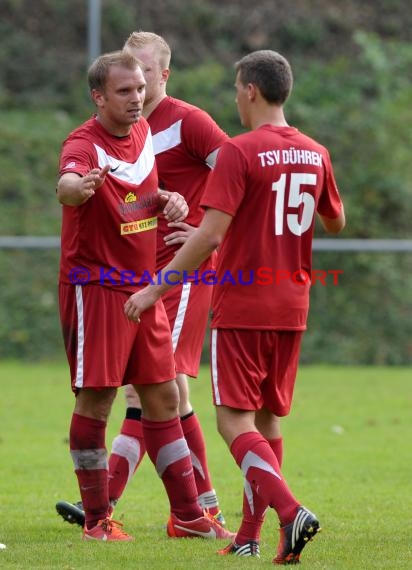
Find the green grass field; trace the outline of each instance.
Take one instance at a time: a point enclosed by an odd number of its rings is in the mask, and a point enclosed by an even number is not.
[[[412,474],[411,369],[404,368],[302,367],[299,373],[292,415],[284,420],[285,458],[283,471],[296,497],[319,516],[323,530],[302,554],[302,569],[412,569]],[[62,522],[55,512],[55,502],[61,499],[78,500],[77,485],[68,449],[68,429],[73,403],[66,364],[36,364],[0,363],[1,397],[0,460],[0,541],[8,546],[0,552],[0,568],[27,569],[165,569],[270,568],[277,541],[277,522],[273,512],[269,512],[263,529],[260,559],[220,557],[215,554],[218,543],[199,540],[173,540],[166,537],[164,526],[168,516],[167,496],[147,456],[115,511],[115,518],[123,520],[126,530],[135,536],[135,543],[109,544],[82,542],[80,528]],[[204,367],[200,380],[192,382],[192,401],[202,421],[208,445],[210,467],[229,528],[236,530],[241,516],[242,476],[216,430],[210,395],[208,370]],[[108,428],[108,447],[120,424],[124,411],[123,395],[119,393]]]

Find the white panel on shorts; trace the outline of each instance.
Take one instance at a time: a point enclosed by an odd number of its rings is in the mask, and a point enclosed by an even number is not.
[[[182,288],[182,292],[177,313],[173,328],[172,335],[173,352],[175,352],[182,329],[187,308],[188,304],[191,286],[191,281],[183,284]]]
[[[75,388],[83,388],[84,363],[84,315],[83,306],[82,285],[76,285],[76,295],[77,317],[77,360],[76,375]]]
[[[221,403],[218,385],[218,380],[217,357],[217,336],[218,332],[217,329],[211,329],[211,360],[212,382],[213,388],[216,405],[221,405]]]

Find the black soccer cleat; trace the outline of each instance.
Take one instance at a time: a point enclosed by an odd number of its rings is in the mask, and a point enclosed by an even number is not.
[[[258,542],[254,541],[250,541],[244,545],[238,545],[235,543],[231,543],[223,549],[217,551],[217,554],[222,555],[234,555],[240,557],[255,557],[260,558],[260,547]]]
[[[65,501],[59,501],[56,505],[57,512],[63,519],[71,524],[77,524],[83,528],[85,524],[85,514],[83,509],[83,505],[81,501],[73,504]]]
[[[280,528],[280,540],[276,557],[272,560],[273,564],[286,565],[298,564],[301,552],[308,542],[312,540],[316,533],[321,530],[319,523],[315,515],[301,505],[298,509],[296,517],[291,523]]]

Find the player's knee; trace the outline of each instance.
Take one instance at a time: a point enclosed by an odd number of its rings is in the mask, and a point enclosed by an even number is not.
[[[179,393],[179,415],[182,416],[188,414],[193,409],[190,400],[190,396],[188,379],[185,374],[178,373],[177,376],[176,381]]]
[[[164,421],[172,418],[178,415],[179,401],[179,392],[175,381],[170,381],[159,384],[149,385],[139,387],[142,405],[143,414],[147,419],[151,419],[154,421]]]
[[[164,393],[162,401],[164,409],[171,413],[177,411],[178,411],[180,402],[179,392],[176,387],[176,389],[172,389],[168,390]],[[172,388],[171,386],[168,388]]]
[[[76,399],[74,413],[84,416],[96,419],[100,421],[107,421],[116,395],[116,388],[107,388],[103,390],[83,389],[79,390]]]
[[[136,391],[133,385],[127,385],[125,388],[125,398],[127,407],[136,408],[141,408],[141,404],[139,396]]]

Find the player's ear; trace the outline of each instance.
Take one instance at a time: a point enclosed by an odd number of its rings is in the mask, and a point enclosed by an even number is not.
[[[104,95],[102,91],[95,89],[94,88],[91,92],[91,97],[93,101],[97,107],[102,107],[104,103]]]
[[[161,73],[162,81],[162,82],[166,84],[170,76],[170,69],[166,68],[167,69],[163,69]]]
[[[248,91],[248,97],[250,101],[254,101],[258,90],[255,84],[251,83],[249,83],[247,87]]]

